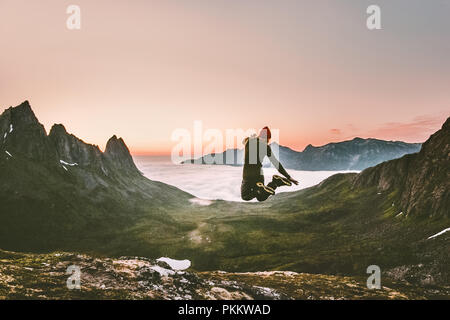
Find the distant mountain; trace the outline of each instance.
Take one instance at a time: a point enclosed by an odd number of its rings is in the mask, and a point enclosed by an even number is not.
[[[301,152],[295,151],[287,147],[272,143],[272,147],[275,151],[279,146],[279,158],[282,164],[287,168],[297,170],[317,171],[318,170],[361,170],[379,164],[379,163],[401,157],[406,154],[415,153],[419,151],[421,147],[421,143],[407,143],[399,141],[387,141],[375,139],[369,139],[355,138],[352,140],[335,143],[330,143],[324,146],[316,147],[309,145]],[[223,159],[223,163],[238,166],[243,165],[243,149],[230,149],[218,155],[218,159]],[[211,163],[216,155],[210,154],[197,159],[187,160],[182,163],[193,163],[202,164]]]

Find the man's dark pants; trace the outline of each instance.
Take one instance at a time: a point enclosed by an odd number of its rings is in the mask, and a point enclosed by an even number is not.
[[[270,195],[256,185],[258,182],[262,182],[264,185],[264,175],[254,177],[244,178],[241,185],[241,198],[246,201],[253,200],[251,199],[255,198],[259,201],[265,201]],[[267,186],[275,190],[278,187],[273,179]]]

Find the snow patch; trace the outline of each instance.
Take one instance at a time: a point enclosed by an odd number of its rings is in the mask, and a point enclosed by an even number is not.
[[[281,297],[280,296],[275,290],[270,288],[264,287],[254,286],[259,292],[266,296],[277,298]]]
[[[10,153],[6,150],[5,149],[5,153],[11,157],[14,157],[10,154],[12,153]]]
[[[4,137],[5,140],[7,136],[7,132],[5,132]]]
[[[191,198],[193,199],[189,199],[189,200],[191,203],[203,206],[208,206],[212,204],[213,202],[214,201],[204,199],[196,198]]]
[[[10,134],[13,130],[13,126],[14,125],[10,124],[10,128],[9,132]]]
[[[449,231],[450,231],[450,228],[446,228],[448,229],[445,229],[438,233],[434,235],[429,237],[428,239],[431,239],[439,236]]]
[[[62,165],[71,166],[78,166],[78,164],[76,163],[69,163],[62,160],[60,160],[60,162]]]
[[[166,277],[170,275],[174,275],[175,273],[175,271],[163,268],[159,266],[152,266],[151,269],[157,272],[162,276],[166,276]]]
[[[166,263],[174,270],[184,270],[190,267],[191,265],[191,261],[189,260],[175,260],[170,258],[164,257],[160,257],[162,258],[157,259],[157,261],[161,261]]]
[[[63,164],[62,166],[67,172],[68,170]]]

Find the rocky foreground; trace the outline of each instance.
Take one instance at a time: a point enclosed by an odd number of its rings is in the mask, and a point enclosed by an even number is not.
[[[433,292],[429,290],[424,293],[422,289],[395,284],[385,285],[379,290],[368,290],[364,278],[356,278],[308,274],[282,271],[243,273],[176,271],[164,262],[139,257],[97,258],[82,254],[67,253],[35,254],[14,253],[0,250],[0,299],[187,299],[303,299],[423,299],[433,296]],[[67,280],[70,276],[67,272],[68,266],[77,265],[81,271],[81,289],[68,289]],[[446,294],[441,291],[440,295]]]

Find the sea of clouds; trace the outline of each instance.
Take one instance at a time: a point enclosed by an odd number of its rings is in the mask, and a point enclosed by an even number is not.
[[[136,164],[146,177],[152,180],[161,182],[172,185],[193,195],[200,199],[215,200],[219,199],[230,201],[243,201],[240,197],[240,189],[242,178],[242,167],[236,167],[224,165],[207,165],[185,164],[176,164],[172,163],[169,157],[143,156],[135,156],[134,159]],[[287,169],[290,175],[295,179],[299,181],[299,185],[288,186],[277,188],[277,192],[290,192],[310,187],[319,183],[330,176],[338,173],[351,171],[300,171]],[[266,183],[270,182],[273,174],[277,174],[276,168],[264,168],[265,179]]]

